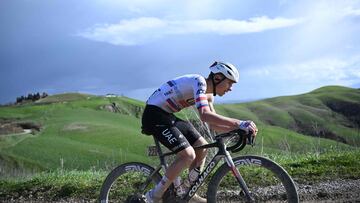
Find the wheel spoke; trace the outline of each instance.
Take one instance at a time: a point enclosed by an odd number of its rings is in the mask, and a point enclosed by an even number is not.
[[[125,164],[118,167],[111,172],[106,179],[102,187],[100,195],[100,201],[103,203],[126,202],[132,203],[135,202],[140,202],[143,197],[144,193],[154,187],[157,182],[162,178],[157,172],[151,179],[150,184],[144,186],[149,176],[154,169],[147,165],[140,163],[128,163],[130,164]]]
[[[292,180],[282,168],[272,161],[262,157],[250,156],[245,156],[234,159],[234,162],[248,187],[249,191],[254,202],[298,202],[298,196],[296,189]],[[210,184],[208,193],[208,202],[246,202],[247,198],[241,188],[239,184],[227,166],[228,165],[223,165],[215,174]]]

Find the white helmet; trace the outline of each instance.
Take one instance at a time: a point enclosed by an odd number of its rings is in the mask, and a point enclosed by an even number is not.
[[[211,72],[215,74],[217,73],[221,73],[227,78],[235,82],[238,82],[239,78],[239,73],[235,66],[229,63],[225,62],[216,62],[210,66],[210,68]]]

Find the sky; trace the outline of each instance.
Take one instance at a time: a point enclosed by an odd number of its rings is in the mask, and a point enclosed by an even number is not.
[[[177,76],[192,73],[208,76],[209,66],[215,61],[226,61],[236,66],[240,72],[240,81],[223,98],[216,98],[216,102],[245,101],[287,95],[293,95],[305,93],[326,85],[340,85],[360,89],[360,0],[348,0],[300,0],[195,0],[168,1],[164,0],[79,0],[75,1],[53,0],[0,0],[0,104],[14,102],[18,96],[39,92],[54,94],[69,92],[77,92],[104,95],[109,93],[121,95],[145,101],[149,95],[163,83]]]

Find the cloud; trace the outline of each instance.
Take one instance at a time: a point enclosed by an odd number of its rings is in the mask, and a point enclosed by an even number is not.
[[[360,9],[355,9],[351,7],[348,7],[343,10],[343,15],[346,16],[360,16]]]
[[[281,81],[285,84],[289,81],[296,82],[296,85],[307,84],[305,85],[311,84],[316,86],[330,84],[335,84],[349,86],[356,84],[360,79],[360,56],[355,56],[347,59],[329,58],[316,59],[302,62],[297,64],[283,64],[267,66],[258,68],[254,68],[243,74],[248,74],[252,78],[271,78],[276,81],[280,82]]]
[[[116,45],[135,45],[147,43],[166,36],[173,35],[204,34],[231,35],[235,35],[247,33],[259,32],[274,29],[293,26],[302,22],[302,19],[289,19],[280,17],[271,19],[266,16],[251,18],[245,21],[232,19],[216,20],[212,19],[198,20],[168,20],[152,17],[144,17],[121,21],[117,24],[100,24],[79,33],[76,35],[92,40],[110,43]]]

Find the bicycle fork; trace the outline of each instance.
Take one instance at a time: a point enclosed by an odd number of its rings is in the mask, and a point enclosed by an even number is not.
[[[241,188],[243,192],[244,192],[247,199],[247,202],[253,202],[255,201],[253,197],[252,197],[248,188],[244,180],[239,171],[236,167],[229,152],[227,150],[226,152],[225,159],[233,174],[240,185]]]

